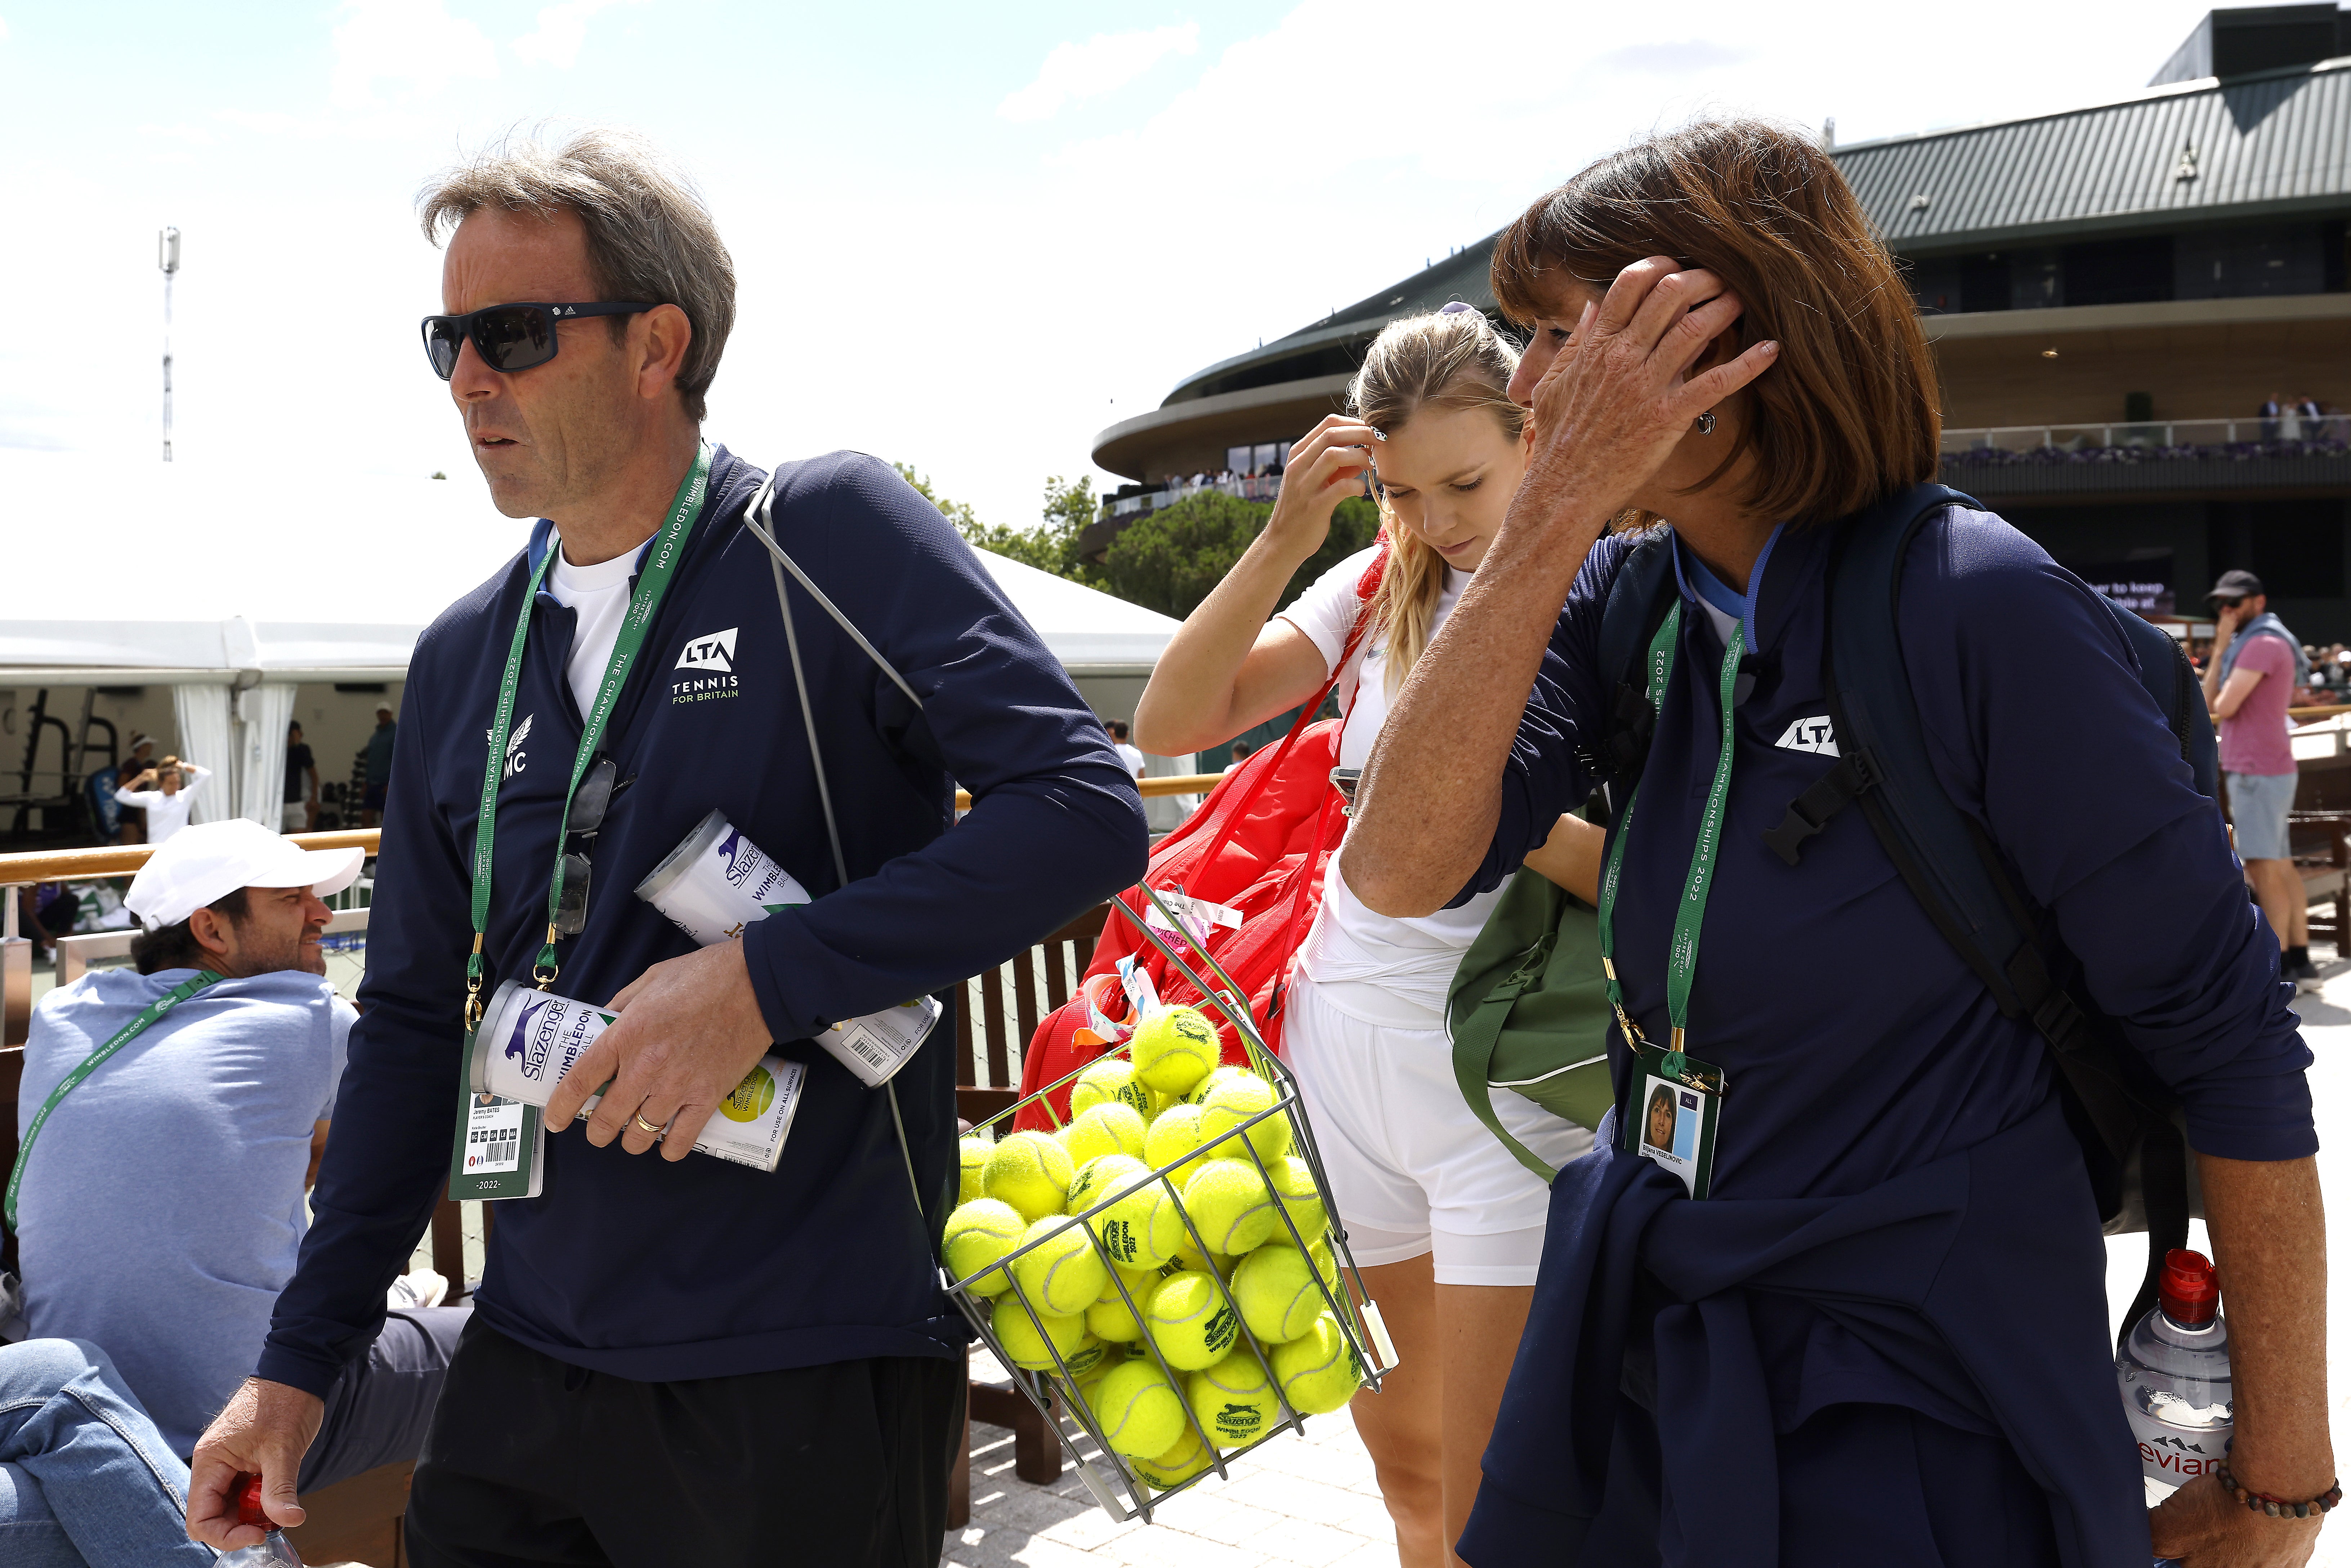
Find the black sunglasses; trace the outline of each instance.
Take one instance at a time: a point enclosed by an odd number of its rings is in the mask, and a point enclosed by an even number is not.
[[[584,928],[592,867],[589,853],[614,795],[631,780],[618,780],[617,765],[609,755],[599,754],[592,761],[572,798],[567,827],[569,837],[590,841],[582,850],[562,854],[563,883],[553,924],[559,936],[577,936]]]
[[[465,315],[426,316],[421,322],[424,344],[434,372],[445,382],[452,378],[464,342],[469,336],[485,362],[495,371],[509,373],[548,363],[558,352],[557,321],[566,319],[639,314],[657,307],[641,302],[597,302],[593,303],[513,303],[487,307]]]

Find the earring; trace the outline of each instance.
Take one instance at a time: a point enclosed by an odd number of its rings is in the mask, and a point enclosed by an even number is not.
[[[1716,415],[1711,410],[1702,413],[1697,417],[1696,425],[1698,433],[1701,435],[1711,435],[1716,426]]]

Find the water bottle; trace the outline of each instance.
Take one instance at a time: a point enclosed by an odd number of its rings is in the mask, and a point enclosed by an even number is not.
[[[2220,1291],[2213,1264],[2200,1253],[2186,1249],[2168,1250],[2158,1281],[2158,1303],[2130,1331],[2116,1360],[2125,1409],[2137,1443],[2149,1504],[2157,1503],[2188,1481],[2215,1470],[2227,1453],[2232,1431],[2232,1396],[2225,1321],[2218,1311]]]
[[[220,1555],[217,1568],[303,1568],[302,1561],[281,1530],[273,1524],[261,1504],[262,1479],[258,1475],[240,1474],[233,1485],[232,1493],[235,1500],[238,1523],[261,1526],[269,1532],[259,1543]]]

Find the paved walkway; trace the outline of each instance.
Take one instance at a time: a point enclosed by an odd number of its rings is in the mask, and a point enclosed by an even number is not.
[[[1153,1524],[1111,1522],[1071,1469],[1051,1487],[1034,1487],[1015,1478],[1010,1432],[976,1425],[971,1525],[950,1540],[942,1563],[957,1568],[1097,1568],[1103,1564],[1167,1565],[1171,1568],[1371,1568],[1395,1564],[1393,1532],[1372,1479],[1370,1464],[1344,1413],[1309,1419],[1306,1436],[1281,1435],[1237,1464],[1230,1480],[1207,1479],[1167,1503]],[[2331,1150],[2351,1149],[2351,965],[2335,964],[2325,990],[2297,1004],[2316,1062],[2310,1076],[2322,1142]],[[2338,1450],[2351,1472],[2351,1267],[2338,1262],[2330,1310],[2331,1391]],[[2327,1172],[2329,1250],[2336,1260],[2351,1260],[2351,1161],[2337,1158]],[[2112,1295],[2117,1318],[2135,1288],[2144,1261],[2143,1242],[2133,1237],[2113,1244]],[[2335,1524],[2324,1534],[2313,1568],[2351,1568],[2351,1524]],[[2199,1221],[2190,1244],[2205,1246]]]

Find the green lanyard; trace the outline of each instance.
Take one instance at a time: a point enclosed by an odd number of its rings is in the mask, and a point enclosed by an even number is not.
[[[1662,1075],[1677,1078],[1681,1072],[1688,1003],[1697,966],[1703,917],[1719,852],[1735,747],[1734,707],[1737,677],[1744,646],[1744,624],[1735,624],[1728,640],[1719,678],[1722,726],[1720,749],[1683,891],[1673,923],[1668,961],[1667,1004],[1672,1035]],[[1646,1043],[1627,1012],[1614,963],[1613,915],[1621,880],[1624,849],[1641,789],[1636,784],[1610,848],[1598,903],[1599,940],[1607,994],[1629,1045]],[[1665,695],[1677,654],[1682,605],[1677,601],[1649,646],[1647,695],[1653,712],[1662,716]]]
[[[47,1119],[68,1094],[99,1067],[175,1007],[224,978],[216,972],[203,969],[160,997],[72,1070],[52,1092],[26,1127],[5,1194],[5,1219],[9,1231],[16,1230],[18,1197],[29,1154]]]
[[[633,591],[594,704],[586,717],[565,797],[548,902],[549,925],[546,940],[533,965],[533,977],[541,990],[548,988],[558,976],[556,917],[563,888],[563,853],[572,798],[598,750],[603,729],[628,677],[706,497],[711,449],[704,443],[675,494],[665,524],[657,536]],[[483,1014],[483,950],[490,904],[496,814],[508,734],[535,602],[543,579],[561,543],[558,538],[530,574],[501,681],[484,776],[474,859],[471,913],[475,941],[466,966],[466,1030],[469,1040]]]

